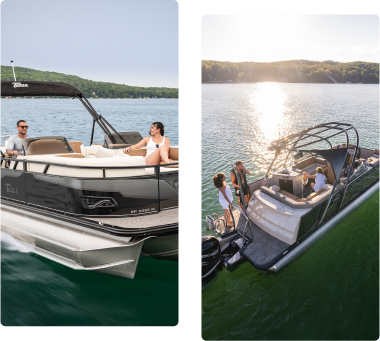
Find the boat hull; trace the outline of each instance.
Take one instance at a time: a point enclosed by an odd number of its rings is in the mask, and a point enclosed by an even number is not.
[[[362,194],[325,224],[314,233],[305,240],[299,245],[282,258],[275,264],[268,269],[269,271],[276,272],[297,258],[323,237],[336,226],[340,223],[349,215],[360,206],[367,200],[377,192],[379,191],[379,183],[377,182],[366,191]]]
[[[134,278],[140,255],[145,241],[152,239],[156,242],[148,245],[148,255],[157,258],[174,257],[178,252],[178,234],[159,237],[150,235],[145,237],[117,236],[109,234],[76,224],[72,222],[43,215],[9,205],[3,201],[1,209],[2,213],[1,230],[28,246],[30,251],[76,270],[88,270],[130,278]],[[160,238],[164,238],[163,243],[160,245]]]
[[[141,256],[148,256],[156,259],[174,261],[178,261],[178,234],[171,234],[167,235],[163,235],[157,238],[150,238],[145,240],[142,249]]]

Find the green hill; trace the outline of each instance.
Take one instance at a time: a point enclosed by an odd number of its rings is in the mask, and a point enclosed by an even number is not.
[[[379,63],[359,62],[342,63],[331,61],[325,61],[321,62],[304,60],[295,60],[265,63],[253,62],[225,62],[206,60],[202,60],[202,83],[225,82],[240,82],[265,82],[269,81],[278,82],[311,83],[344,83],[348,82],[355,83],[369,83],[374,84],[379,83]]]
[[[60,73],[52,72],[42,71],[21,67],[15,67],[15,72],[17,81],[40,81],[63,82],[72,85],[84,93],[87,98],[140,98],[146,97],[169,98],[178,98],[178,89],[162,87],[163,88],[153,87],[137,87],[119,84],[103,82],[99,82],[83,79],[79,77]],[[12,81],[14,80],[12,68],[11,66],[1,66],[1,80],[6,81]]]

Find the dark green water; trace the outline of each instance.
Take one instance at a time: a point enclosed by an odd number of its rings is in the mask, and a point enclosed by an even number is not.
[[[224,269],[202,288],[202,338],[209,340],[263,340],[340,340],[379,339],[379,194],[377,193],[304,254],[276,274],[257,270],[246,261],[232,272]],[[278,137],[278,123],[283,134],[295,132],[319,123],[340,121],[354,124],[360,133],[360,146],[375,148],[379,146],[379,113],[378,86],[311,84],[269,84],[203,85],[202,120],[202,219],[207,214],[223,212],[218,201],[218,193],[212,184],[212,176],[221,171],[229,174],[231,161],[242,159],[253,175],[248,178],[251,182],[263,176],[268,165],[266,148],[269,141]],[[203,219],[202,221],[202,233],[207,233]]]
[[[1,323],[6,326],[175,326],[178,322],[178,263],[141,257],[134,280],[86,271],[76,271],[26,251],[22,245],[2,233],[1,254]],[[83,141],[87,146],[90,142],[92,122],[91,117],[78,100],[64,99],[13,99],[1,101],[2,117],[1,135],[16,134],[16,120],[25,119],[29,126],[29,133],[35,136],[54,135],[64,135],[70,140]],[[155,121],[162,121],[165,126],[165,136],[169,137],[172,145],[178,145],[178,100],[90,100],[95,109],[102,115],[119,131],[138,130],[143,136],[147,136],[151,123]],[[96,129],[95,142],[101,142],[103,138],[102,130]]]

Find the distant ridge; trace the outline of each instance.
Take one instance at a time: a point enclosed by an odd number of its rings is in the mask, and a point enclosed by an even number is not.
[[[143,98],[147,97],[152,98],[178,98],[178,89],[162,87],[137,87],[112,83],[103,82],[99,82],[83,79],[77,76],[54,72],[42,71],[21,67],[15,67],[15,72],[17,81],[39,81],[62,82],[72,85],[82,91],[87,98]],[[12,66],[5,66],[1,65],[1,81],[14,81]]]
[[[325,61],[321,62],[304,60],[295,60],[263,63],[257,62],[224,62],[209,60],[202,60],[202,83],[248,82],[280,82],[303,83],[352,83],[379,84],[379,64],[368,62],[353,62],[345,63],[330,61]]]

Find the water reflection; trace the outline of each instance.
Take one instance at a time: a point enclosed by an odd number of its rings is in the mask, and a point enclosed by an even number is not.
[[[249,145],[251,154],[255,156],[255,173],[259,175],[265,174],[270,162],[273,158],[274,153],[268,151],[268,146],[271,141],[280,137],[281,130],[286,130],[289,125],[292,126],[286,114],[288,110],[287,105],[288,95],[283,91],[282,84],[269,82],[267,83],[258,83],[252,91],[250,95],[250,102],[252,110],[251,115],[251,119],[255,127],[254,137]]]
[[[286,110],[285,103],[287,96],[278,83],[259,83],[257,86],[257,90],[251,94],[250,100],[254,107],[257,115],[255,115],[258,119],[258,127],[262,132],[266,140],[270,141],[279,137],[279,126],[283,123],[285,111]]]

